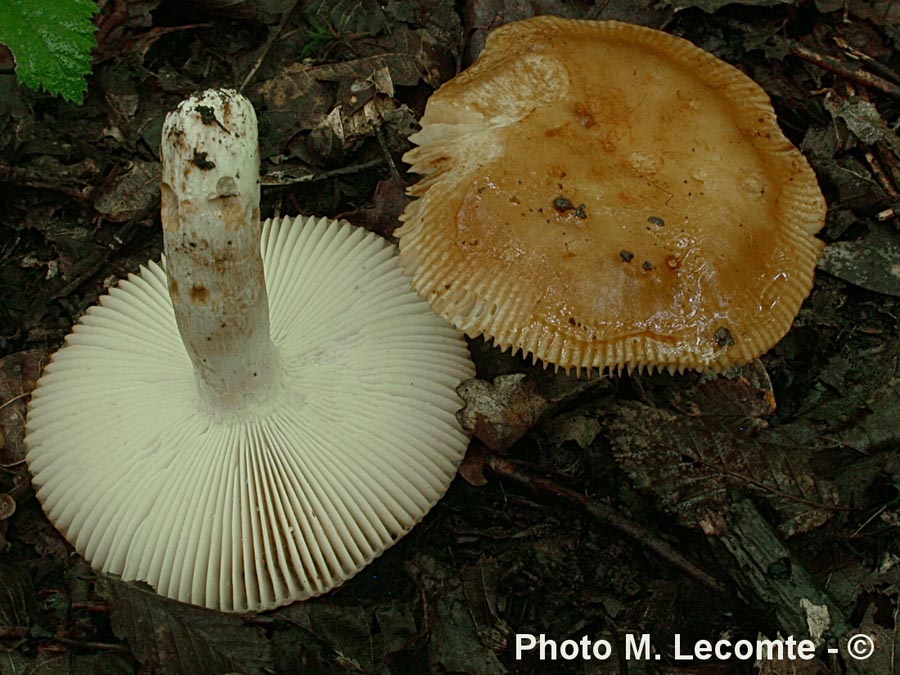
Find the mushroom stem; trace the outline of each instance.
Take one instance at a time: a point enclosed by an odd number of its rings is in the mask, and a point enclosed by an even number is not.
[[[162,219],[169,290],[179,330],[205,399],[217,407],[233,407],[250,395],[257,398],[275,376],[276,353],[270,336],[268,303],[260,247],[259,196],[259,165],[256,115],[248,100],[233,90],[209,90],[191,96],[166,117],[162,135]]]

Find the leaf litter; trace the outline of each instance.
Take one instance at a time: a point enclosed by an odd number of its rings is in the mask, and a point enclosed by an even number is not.
[[[161,675],[179,675],[185,673],[200,675],[217,675],[230,672],[240,672],[246,675],[260,675],[272,667],[272,656],[262,627],[253,625],[239,616],[218,612],[167,600],[150,589],[133,583],[125,583],[113,578],[105,578],[99,585],[100,596],[106,599],[113,632],[122,639],[127,640],[137,660]]]

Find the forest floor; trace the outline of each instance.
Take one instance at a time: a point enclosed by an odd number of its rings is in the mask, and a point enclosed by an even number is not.
[[[205,9],[228,2],[101,1],[97,48],[86,101],[78,106],[17,86],[8,56],[0,56],[0,358],[0,495],[17,506],[11,515],[0,508],[0,675],[272,673],[650,674],[670,675],[900,673],[900,379],[900,135],[900,3],[889,0],[746,0],[614,0],[593,4],[571,0],[409,0],[299,0],[284,17],[263,10],[279,3],[235,3],[243,17]],[[162,118],[188,93],[206,87],[240,87],[259,110],[264,216],[301,213],[341,217],[390,239],[416,179],[401,160],[430,92],[474,60],[491,28],[536,14],[629,21],[678,34],[744,71],[770,94],[784,132],[813,165],[830,208],[820,236],[828,245],[812,291],[788,335],[759,361],[726,376],[628,374],[581,380],[533,366],[478,339],[469,342],[479,373],[466,398],[480,420],[461,475],[420,526],[344,586],[322,598],[254,616],[224,615],[168,601],[138,586],[96,576],[48,522],[30,488],[22,440],[27,397],[48,354],[58,348],[78,317],[119,278],[161,255],[159,146]],[[790,661],[677,660],[675,636],[683,643],[785,636],[818,641],[816,658]],[[540,661],[535,649],[515,659],[516,634],[610,642],[607,659]],[[865,662],[851,657],[847,641],[858,632],[872,637],[876,651]],[[657,659],[629,660],[626,645],[649,634]]]

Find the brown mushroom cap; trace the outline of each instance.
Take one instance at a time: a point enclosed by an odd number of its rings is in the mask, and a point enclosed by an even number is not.
[[[806,158],[781,134],[768,95],[746,75],[683,39],[636,25],[539,17],[506,25],[491,34],[480,60],[432,95],[406,160],[424,178],[410,190],[418,198],[407,207],[400,230],[401,264],[412,274],[414,287],[445,318],[471,336],[486,335],[502,348],[512,348],[563,368],[618,368],[721,369],[749,361],[768,350],[786,333],[810,289],[823,244],[813,236],[824,223],[825,203]]]

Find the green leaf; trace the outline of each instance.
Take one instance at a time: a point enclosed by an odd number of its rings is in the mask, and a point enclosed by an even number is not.
[[[93,16],[97,11],[97,3],[93,0],[0,0],[0,43],[5,43],[15,55],[17,76],[20,82],[34,89],[42,88],[73,102],[81,102],[87,87],[85,76],[91,71],[91,52],[95,45]]]

